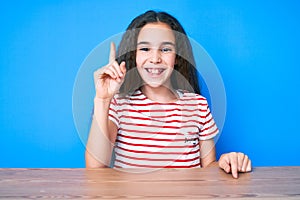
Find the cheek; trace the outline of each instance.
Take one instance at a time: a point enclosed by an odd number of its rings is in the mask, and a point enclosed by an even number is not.
[[[138,67],[142,66],[144,60],[143,56],[139,53],[137,51],[136,56],[136,66]]]
[[[176,57],[175,53],[174,55],[168,55],[170,56],[166,57],[165,61],[169,64],[167,65],[174,67],[176,58]]]

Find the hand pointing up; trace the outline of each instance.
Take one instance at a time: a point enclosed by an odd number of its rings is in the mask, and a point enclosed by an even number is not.
[[[123,82],[126,74],[126,70],[125,63],[123,60],[119,65],[116,60],[116,48],[114,43],[112,42],[110,46],[110,48],[109,63],[105,66],[101,68],[94,72],[94,78],[96,93],[96,98],[103,99],[110,99],[117,93]]]

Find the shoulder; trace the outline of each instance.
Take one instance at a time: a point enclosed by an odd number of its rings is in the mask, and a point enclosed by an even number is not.
[[[198,101],[196,102],[207,104],[207,99],[203,96],[199,94],[192,92],[191,92],[184,90],[177,90],[177,92],[181,100],[185,100],[187,101],[189,100],[194,101]]]

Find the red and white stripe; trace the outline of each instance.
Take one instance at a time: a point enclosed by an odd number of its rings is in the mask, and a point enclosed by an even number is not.
[[[207,100],[203,97],[197,94],[188,92],[178,91],[179,98],[176,102],[170,103],[162,103],[154,102],[149,99],[138,89],[134,94],[129,97],[122,97],[116,94],[111,103],[109,113],[109,119],[113,121],[118,127],[118,133],[115,148],[115,167],[128,168],[135,168],[139,167],[146,168],[166,168],[170,167],[178,168],[201,167],[200,158],[199,140],[205,140],[210,139],[217,135],[218,130],[213,118],[208,107]]]

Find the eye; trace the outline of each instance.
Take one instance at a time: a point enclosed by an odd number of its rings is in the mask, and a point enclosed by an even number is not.
[[[150,48],[144,47],[138,49],[141,51],[145,51],[146,52],[150,50]]]
[[[174,51],[172,50],[174,49],[167,47],[165,47],[161,49],[161,52],[165,53],[170,52]]]

